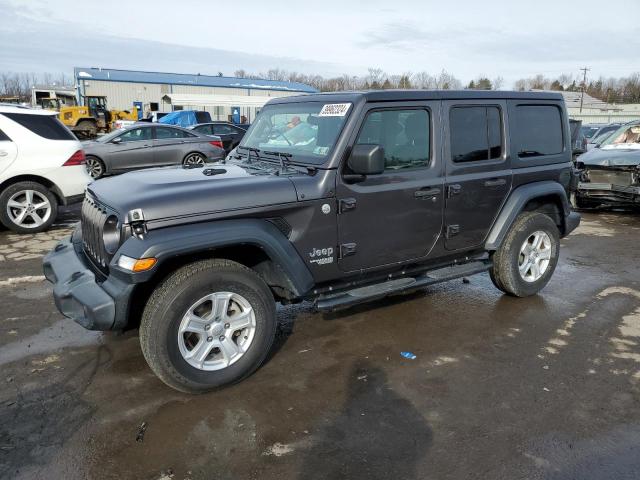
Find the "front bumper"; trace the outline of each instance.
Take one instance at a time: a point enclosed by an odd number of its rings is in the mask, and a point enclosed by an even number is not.
[[[616,205],[633,205],[640,206],[640,186],[625,186],[603,183],[579,182],[576,194],[578,198],[596,203],[600,203]]]
[[[126,283],[112,276],[107,277],[104,281],[100,282],[96,277],[82,251],[81,245],[73,242],[71,237],[61,241],[43,260],[43,268],[45,277],[54,284],[53,294],[56,306],[62,314],[74,320],[85,328],[92,330],[118,330],[126,327],[129,301],[134,285]]]

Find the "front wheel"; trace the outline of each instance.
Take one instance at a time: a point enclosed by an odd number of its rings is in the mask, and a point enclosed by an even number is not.
[[[140,341],[144,356],[154,373],[164,382],[171,387],[187,393],[200,393],[242,380],[255,371],[265,359],[274,341],[276,329],[275,303],[269,288],[255,272],[235,262],[219,259],[194,262],[179,269],[156,288],[146,305],[140,327]]]
[[[493,265],[490,275],[495,286],[507,294],[519,297],[534,295],[544,288],[549,281],[557,265],[559,254],[559,231],[554,221],[545,214],[533,212],[524,212],[517,217],[502,244],[493,255]]]

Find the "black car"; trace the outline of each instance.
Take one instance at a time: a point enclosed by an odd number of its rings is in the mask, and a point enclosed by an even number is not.
[[[560,240],[579,225],[580,215],[571,211],[567,197],[573,174],[569,125],[563,96],[556,93],[485,91],[384,91],[320,94],[272,99],[262,110],[236,150],[236,154],[222,162],[200,168],[151,170],[98,181],[88,187],[80,227],[44,258],[44,273],[54,286],[55,304],[64,314],[91,330],[138,328],[143,353],[152,370],[169,386],[185,392],[200,392],[238,381],[255,371],[271,351],[277,328],[276,303],[312,302],[318,310],[329,311],[486,271],[497,289],[520,298],[536,294],[549,282],[559,258]]]
[[[225,122],[210,122],[193,125],[188,128],[203,135],[213,135],[219,137],[222,141],[224,148],[227,153],[229,152],[238,145],[246,133],[246,129],[240,127],[231,123]]]
[[[224,158],[225,152],[220,138],[205,135],[187,130],[177,126],[143,123],[137,123],[129,127],[115,131],[100,138],[95,141],[83,143],[86,159],[87,170],[94,179],[109,175],[145,168],[174,165],[199,165]]]

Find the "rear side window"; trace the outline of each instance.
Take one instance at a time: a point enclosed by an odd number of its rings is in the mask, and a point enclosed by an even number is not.
[[[428,167],[430,160],[430,116],[428,110],[416,109],[390,109],[374,111],[368,114],[358,136],[356,144],[372,144],[384,146],[385,154],[385,170]]]
[[[450,112],[451,155],[454,162],[467,162],[497,159],[502,156],[502,122],[499,108],[486,106],[466,106],[464,107],[453,107]]]
[[[562,120],[560,109],[552,105],[518,105],[515,109],[515,115],[514,124],[515,128],[514,137],[515,143],[519,157],[524,158],[558,154],[564,151]]]
[[[11,141],[11,140],[0,128],[0,141]]]
[[[16,113],[3,113],[4,116],[18,123],[32,132],[44,138],[52,140],[76,140],[75,136],[54,116],[34,114]]]
[[[156,127],[156,138],[159,139],[185,138],[195,137],[196,136],[188,132],[177,129],[171,128],[160,127]]]

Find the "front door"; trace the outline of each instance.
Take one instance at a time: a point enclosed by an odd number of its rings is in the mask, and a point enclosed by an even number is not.
[[[444,116],[448,125],[445,146],[446,172],[445,245],[447,250],[473,249],[482,245],[506,198],[511,187],[512,175],[508,150],[505,140],[507,138],[505,117],[506,105],[503,100],[484,104],[477,101],[454,102],[448,101],[443,104]]]
[[[122,134],[118,136],[119,143],[111,143],[109,147],[109,152],[107,156],[112,171],[123,171],[151,166],[153,163],[153,154],[151,133],[152,127],[141,127],[127,130]]]
[[[350,144],[370,144],[381,145],[385,151],[385,170],[382,174],[374,175],[358,180],[352,179],[345,161],[337,181],[339,253],[338,263],[341,270],[350,272],[371,268],[408,262],[426,257],[436,243],[442,228],[443,204],[443,174],[439,157],[440,142],[437,134],[440,130],[439,101],[371,105],[365,113],[360,127]]]

